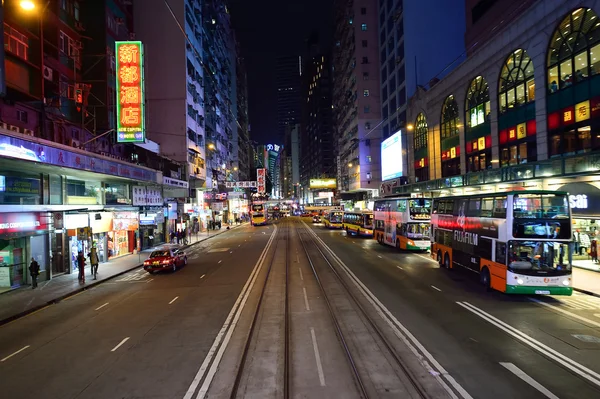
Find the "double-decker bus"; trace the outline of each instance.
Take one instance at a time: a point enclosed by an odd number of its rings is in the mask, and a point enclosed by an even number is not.
[[[324,215],[322,219],[325,227],[329,229],[342,229],[342,225],[344,213],[341,209],[337,210],[331,210]]]
[[[428,198],[422,198],[398,197],[374,200],[374,215],[375,223],[374,239],[381,244],[386,244],[404,250],[409,250],[426,251],[430,249],[430,220],[432,200]]]
[[[431,222],[433,231],[431,256],[443,267],[450,268],[457,266],[479,273],[481,283],[485,286],[505,293],[532,294],[572,295],[571,269],[572,265],[572,222],[567,192],[543,191],[514,191],[503,193],[483,194],[468,196],[437,198],[433,201]]]
[[[360,236],[369,237],[373,237],[373,213],[369,211],[349,211],[344,213],[342,227],[349,234],[356,234]]]
[[[267,211],[264,203],[253,203],[251,207],[251,224],[254,226],[267,225]]]

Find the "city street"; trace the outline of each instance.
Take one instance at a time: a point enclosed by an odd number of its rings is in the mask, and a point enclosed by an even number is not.
[[[292,333],[292,358],[297,366],[291,375],[306,374],[291,389],[321,398],[334,392],[324,382],[351,384],[347,364],[334,365],[347,362],[339,349],[313,275],[302,249],[304,244],[316,267],[325,267],[317,248],[324,252],[345,279],[352,281],[352,274],[358,278],[357,291],[373,297],[367,312],[376,324],[383,325],[398,339],[396,350],[417,376],[433,378],[459,398],[594,398],[600,396],[600,298],[579,294],[563,298],[510,296],[482,289],[475,276],[459,270],[441,270],[426,254],[401,252],[378,244],[375,240],[350,237],[338,230],[328,230],[319,224],[302,225],[298,219],[287,219],[262,227],[243,226],[188,249],[188,265],[178,271],[151,275],[140,269],[121,275],[48,308],[0,327],[0,390],[9,398],[196,398],[206,373],[216,375],[215,383],[222,388],[233,384],[239,360],[235,351],[248,334],[249,320],[256,308],[258,289],[264,286],[267,262],[274,258],[282,268],[288,238],[292,264],[298,264],[291,281],[292,327],[301,328]],[[321,346],[320,361],[328,366],[319,371],[323,389],[316,389],[319,379],[315,368],[310,334],[298,335],[309,324],[317,326],[316,339],[329,342]],[[228,328],[239,321],[230,317],[246,291],[248,303],[232,338]],[[272,280],[263,314],[283,295]],[[270,352],[268,341],[263,341],[264,349],[247,359],[247,367],[257,364],[259,356]],[[216,389],[208,390],[208,397],[229,397]],[[347,317],[354,311],[347,309],[336,316]],[[281,268],[274,276],[282,285]],[[267,313],[258,319],[275,320]],[[218,358],[208,367],[210,359]]]

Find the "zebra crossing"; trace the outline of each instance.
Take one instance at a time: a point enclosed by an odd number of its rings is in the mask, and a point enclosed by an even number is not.
[[[117,282],[135,282],[147,279],[150,277],[149,273],[142,269],[141,269],[134,272],[126,274],[120,278],[114,281]]]
[[[565,309],[574,310],[600,310],[600,298],[582,294],[574,294],[572,297],[556,298],[557,302],[553,304],[546,302],[552,306],[554,306]]]

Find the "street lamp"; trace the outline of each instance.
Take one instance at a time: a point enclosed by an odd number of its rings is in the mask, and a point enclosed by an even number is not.
[[[213,143],[209,143],[208,145],[208,149],[213,150],[215,149],[215,145]]]
[[[20,3],[20,7],[28,11],[34,9],[36,6],[34,2],[30,0],[22,0]]]
[[[348,165],[349,168],[352,168],[353,166],[352,162],[351,164],[350,162]]]

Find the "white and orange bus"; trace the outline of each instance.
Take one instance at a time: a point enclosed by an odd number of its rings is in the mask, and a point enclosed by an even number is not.
[[[433,200],[431,225],[433,230],[431,255],[443,268],[461,267],[479,274],[481,283],[485,286],[506,293],[525,294],[572,295],[572,222],[567,192],[543,191],[513,191],[511,192],[437,198]]]
[[[396,197],[398,198],[387,198],[375,200],[374,205],[374,214],[375,224],[374,239],[380,243],[392,246],[402,250],[427,251],[430,249],[430,220],[432,199],[426,198]]]

